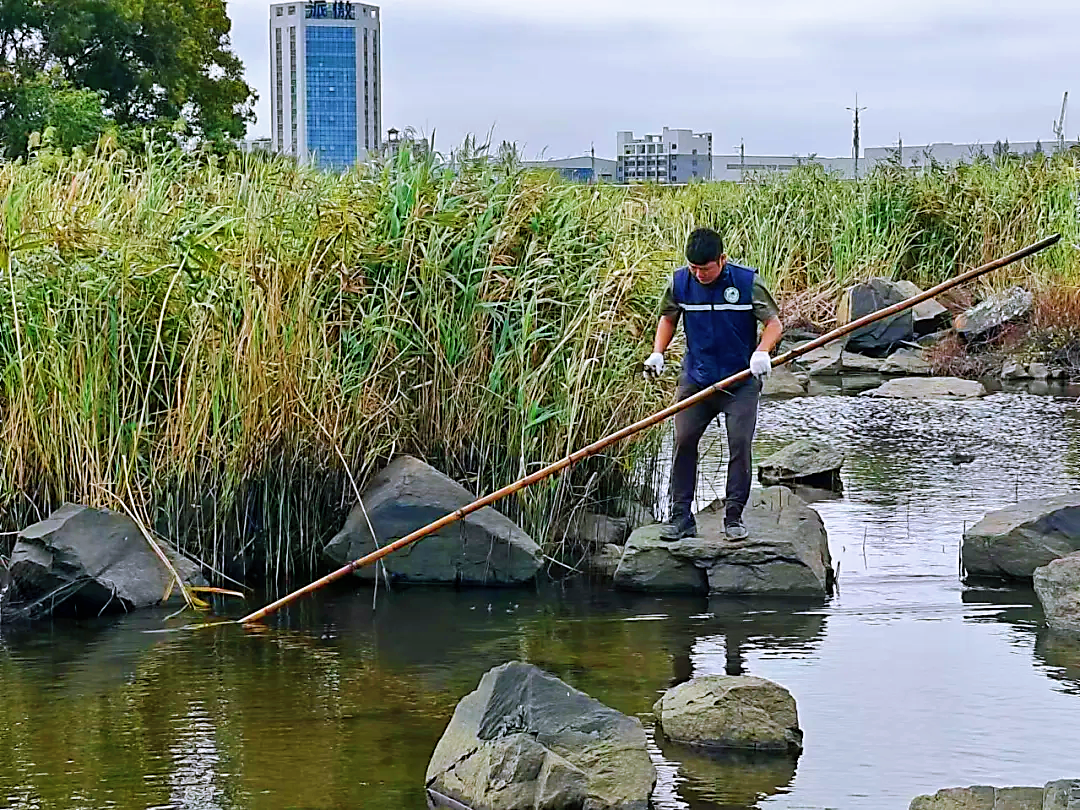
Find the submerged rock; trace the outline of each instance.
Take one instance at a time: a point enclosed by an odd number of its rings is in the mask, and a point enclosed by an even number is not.
[[[722,501],[718,501],[697,514],[698,537],[672,541],[663,539],[664,528],[661,524],[643,527],[632,534],[627,543],[615,576],[615,587],[635,591],[809,596],[825,595],[832,591],[832,569],[827,536],[820,516],[787,488],[772,487],[754,491],[743,517],[750,536],[742,541],[728,540],[724,534]]]
[[[617,712],[528,663],[512,662],[488,671],[475,691],[460,701],[426,769],[426,788],[478,810],[647,810],[657,774],[648,754],[646,735],[640,721]]]
[[[1053,630],[1071,634],[1080,635],[1080,551],[1053,561],[1035,570],[1033,577],[1034,587],[1045,612],[1048,624]]]
[[[175,589],[175,578],[152,548],[135,522],[125,515],[102,509],[69,503],[20,532],[10,562],[12,592],[6,598],[20,606],[28,619],[57,613],[81,616],[95,616],[103,612],[121,612],[161,604]],[[186,585],[205,584],[196,565],[181,557],[174,550],[162,547]]]
[[[984,396],[988,393],[980,382],[955,378],[943,377],[941,378],[899,378],[888,381],[879,387],[861,392],[860,396],[903,399],[943,398],[975,398]]]
[[[842,491],[840,472],[845,458],[842,452],[824,443],[802,438],[774,454],[759,464],[758,471],[759,479],[764,486],[795,484],[836,491]]]
[[[1080,549],[1080,492],[1052,498],[1025,500],[1001,510],[989,513],[980,521],[965,532],[962,545],[962,562],[967,575],[974,578],[1031,579],[1036,569]]]
[[[787,690],[777,684],[761,678],[746,676],[713,675],[693,679],[668,690],[653,706],[660,730],[668,739],[684,744],[711,749],[739,749],[785,753],[799,753],[802,749],[802,732],[799,727],[795,700]]]
[[[385,558],[382,563],[391,578],[401,582],[479,585],[506,585],[523,583],[532,579],[542,564],[542,552],[533,539],[512,521],[490,507],[486,507],[411,546]],[[375,477],[362,494],[362,503],[353,508],[343,528],[324,548],[325,555],[340,565],[364,556],[377,548],[367,524],[373,528],[380,547],[404,536],[476,500],[464,487],[420,460],[404,456],[397,459]],[[374,579],[377,566],[367,566],[356,571],[356,575],[364,579]]]

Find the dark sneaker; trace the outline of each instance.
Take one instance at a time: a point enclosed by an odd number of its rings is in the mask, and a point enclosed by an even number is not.
[[[740,518],[729,517],[725,519],[725,532],[728,539],[733,540],[742,540],[748,538],[748,531]]]
[[[664,530],[661,536],[662,539],[672,541],[696,536],[697,532],[697,528],[695,519],[692,514],[675,515],[664,527]]]

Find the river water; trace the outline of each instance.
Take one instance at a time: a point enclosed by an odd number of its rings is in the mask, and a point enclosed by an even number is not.
[[[906,808],[913,795],[949,786],[1031,784],[1080,775],[1080,646],[1048,634],[1034,593],[1027,589],[974,589],[958,581],[958,546],[964,527],[1015,499],[1059,494],[1080,487],[1080,407],[1072,397],[1001,393],[971,402],[894,402],[861,398],[827,387],[818,397],[762,402],[756,458],[802,436],[820,437],[846,449],[843,498],[817,501],[840,572],[840,593],[822,603],[633,596],[579,583],[500,592],[409,589],[389,594],[343,590],[306,602],[260,630],[221,625],[194,631],[158,612],[0,633],[0,808],[422,808],[425,765],[455,706],[489,668],[513,659],[530,660],[616,709],[640,716],[649,732],[660,778],[654,800],[657,809]],[[735,669],[781,682],[796,696],[806,750],[797,761],[740,762],[698,756],[652,738],[651,705],[663,690],[689,676]],[[702,476],[722,483],[721,440],[711,433]],[[947,458],[954,449],[976,454],[975,462],[955,467]]]

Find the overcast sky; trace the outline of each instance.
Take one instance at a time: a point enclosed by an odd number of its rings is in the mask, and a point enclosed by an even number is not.
[[[411,126],[428,133],[435,129],[438,150],[458,144],[468,132],[518,142],[528,157],[584,154],[593,143],[599,156],[614,156],[616,130],[656,133],[664,126],[713,131],[715,153],[732,152],[743,138],[748,154],[851,154],[851,112],[857,92],[862,112],[862,146],[937,142],[1051,141],[1064,90],[1072,89],[1080,106],[1080,4],[1074,0],[909,0],[885,3],[878,0],[530,0],[385,0],[382,7],[383,128]],[[235,49],[247,67],[247,80],[259,91],[258,117],[249,134],[269,136],[268,0],[228,0]],[[1080,108],[1066,128],[1070,139],[1080,133]]]

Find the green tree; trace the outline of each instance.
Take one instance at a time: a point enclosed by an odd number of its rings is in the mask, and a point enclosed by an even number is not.
[[[122,129],[150,127],[173,133],[181,120],[190,135],[217,143],[241,137],[253,117],[254,91],[243,79],[243,65],[231,49],[229,37],[231,26],[223,0],[0,0],[0,55],[9,87],[32,81],[44,70],[57,69],[74,88],[92,91],[101,95],[104,112]]]
[[[31,133],[50,131],[52,145],[69,152],[74,147],[95,142],[112,124],[104,114],[101,96],[92,90],[76,88],[55,69],[49,73],[13,82],[10,76],[0,76],[0,139],[3,143],[6,157],[14,157],[26,153]]]

